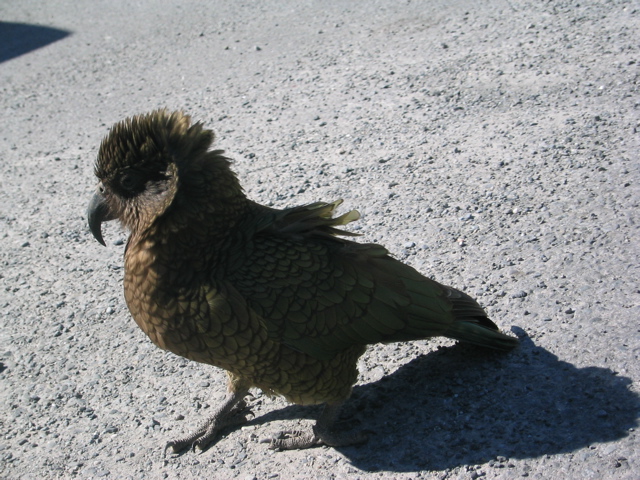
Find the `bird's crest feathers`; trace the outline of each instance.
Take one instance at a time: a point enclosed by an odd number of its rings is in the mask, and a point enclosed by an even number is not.
[[[191,124],[191,117],[181,112],[169,113],[163,109],[128,118],[116,124],[101,143],[95,167],[95,175],[103,181],[108,181],[120,170],[126,168],[153,169],[166,165],[171,161],[179,161],[206,152],[214,139],[213,131],[204,129],[201,123]]]

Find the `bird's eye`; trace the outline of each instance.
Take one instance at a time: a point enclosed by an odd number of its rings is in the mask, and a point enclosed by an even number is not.
[[[141,188],[142,181],[141,176],[136,172],[130,171],[125,173],[120,177],[119,181],[120,187],[124,190],[128,192],[134,193]]]

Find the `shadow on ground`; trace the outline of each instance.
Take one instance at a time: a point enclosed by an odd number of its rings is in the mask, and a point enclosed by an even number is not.
[[[499,456],[522,459],[573,451],[595,443],[612,441],[627,436],[630,428],[637,427],[640,414],[640,398],[627,388],[632,382],[609,369],[593,367],[577,368],[538,346],[526,337],[521,337],[522,345],[506,355],[458,344],[417,358],[375,383],[355,387],[352,397],[343,410],[341,428],[363,428],[375,432],[366,445],[338,448],[357,468],[367,471],[398,471],[439,470],[484,463]],[[291,406],[254,419],[251,423],[261,424],[276,419],[305,418],[318,413],[319,409]]]
[[[42,26],[17,23],[4,22],[0,22],[0,62],[6,61],[47,45],[70,35],[70,32],[53,28]]]

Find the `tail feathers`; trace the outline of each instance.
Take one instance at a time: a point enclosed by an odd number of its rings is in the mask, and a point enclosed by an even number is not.
[[[478,319],[469,319],[455,322],[445,334],[448,337],[480,346],[501,350],[510,350],[517,346],[519,342],[517,338],[503,334],[496,329],[490,328],[478,322]],[[486,317],[481,320],[488,320]]]
[[[518,345],[518,339],[501,333],[496,325],[486,315],[483,309],[479,306],[477,302],[465,293],[451,287],[447,287],[448,293],[448,297],[452,304],[452,313],[456,319],[444,335],[451,338],[481,346],[491,348],[502,350],[510,350]]]

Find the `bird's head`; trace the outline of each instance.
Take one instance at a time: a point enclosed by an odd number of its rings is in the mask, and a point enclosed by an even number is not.
[[[100,225],[106,221],[117,219],[132,232],[139,232],[150,226],[159,218],[178,208],[179,201],[177,197],[181,187],[189,177],[196,177],[208,155],[217,154],[218,161],[224,160],[224,167],[233,176],[228,167],[228,161],[221,156],[221,152],[207,152],[214,138],[214,134],[199,123],[192,124],[190,117],[180,112],[170,113],[164,110],[158,110],[148,114],[135,116],[115,124],[100,146],[95,166],[95,173],[99,181],[98,187],[88,207],[88,224],[95,238],[104,245]],[[182,186],[184,191],[189,188]]]

